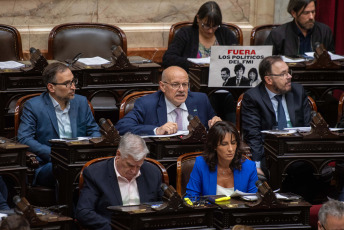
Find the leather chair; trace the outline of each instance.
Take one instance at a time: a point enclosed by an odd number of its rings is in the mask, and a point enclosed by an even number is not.
[[[179,22],[172,25],[170,29],[168,43],[168,47],[172,42],[173,40],[175,35],[178,31],[181,28],[187,26],[192,26],[193,22],[189,21],[185,21],[183,22]],[[237,25],[229,23],[222,23],[222,25],[220,26],[226,27],[232,31],[235,35],[240,45],[243,45],[243,34],[241,29]]]
[[[250,43],[251,46],[256,45],[264,45],[266,39],[269,35],[271,31],[272,30],[279,26],[279,24],[265,24],[267,25],[262,25],[254,27],[251,32]]]
[[[236,113],[236,127],[241,134],[242,137],[241,126],[241,115],[242,99],[243,99],[244,93],[242,93],[239,97],[237,102]],[[315,102],[312,97],[308,96],[308,102],[310,106],[313,111],[317,112],[317,107]]]
[[[165,168],[161,163],[156,160],[149,158],[145,158],[145,161],[150,163],[156,166],[160,171],[162,175],[162,183],[164,183],[167,185],[169,185],[169,179],[168,174]],[[95,163],[108,159],[115,157],[113,156],[107,156],[109,157],[105,157],[97,158],[87,162],[83,167],[80,173],[79,180],[79,190],[80,192],[83,187],[84,182],[83,173],[84,169],[94,163]]]
[[[21,40],[21,36],[19,32],[16,28],[13,27],[8,25],[0,24],[0,44],[1,49],[0,56],[0,61],[4,61],[15,60],[13,61],[19,60],[23,60],[22,44]]]
[[[82,58],[98,56],[108,59],[111,57],[113,46],[120,46],[126,55],[127,51],[127,41],[125,33],[118,27],[112,25],[96,23],[68,23],[55,26],[50,32],[48,44],[48,59],[54,59],[62,61],[74,58],[78,53],[82,53]]]
[[[26,156],[27,173],[28,181],[27,179],[28,187],[28,192],[27,197],[31,204],[38,206],[50,206],[56,204],[56,199],[55,190],[44,186],[34,186],[32,185],[35,173],[35,169],[39,168],[39,163],[36,158],[36,154],[27,151]],[[14,120],[14,126],[15,136],[17,136],[20,123],[20,117],[21,117],[25,102],[30,99],[34,97],[38,96],[42,93],[35,93],[33,94],[26,95],[18,99],[16,103],[15,109]],[[93,114],[94,115],[93,105],[88,101],[88,103]]]
[[[139,92],[134,92],[130,94],[129,94],[122,99],[120,107],[119,115],[119,119],[123,118],[126,114],[132,110],[134,106],[135,100],[143,96],[157,92],[155,91],[141,91]]]
[[[338,105],[338,112],[337,119],[337,123],[339,123],[343,115],[343,111],[344,97],[344,93],[342,93],[339,100]]]

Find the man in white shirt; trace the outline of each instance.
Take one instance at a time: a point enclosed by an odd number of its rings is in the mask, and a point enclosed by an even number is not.
[[[86,227],[92,229],[111,229],[110,225],[111,213],[107,208],[108,206],[121,205],[137,205],[141,203],[158,201],[161,200],[162,194],[161,185],[162,177],[161,173],[157,167],[144,161],[147,154],[149,152],[143,139],[139,136],[127,132],[121,139],[119,145],[115,158],[111,158],[91,165],[83,171],[84,185],[81,190],[79,199],[76,210],[76,217],[81,224]]]

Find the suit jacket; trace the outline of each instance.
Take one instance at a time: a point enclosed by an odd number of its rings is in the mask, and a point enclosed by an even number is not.
[[[196,157],[196,160],[192,172],[191,172],[189,181],[187,185],[186,192],[188,197],[197,196],[212,195],[216,195],[217,179],[217,165],[215,171],[210,171],[209,167],[202,156]],[[248,193],[257,193],[257,188],[255,183],[258,179],[257,174],[255,163],[249,160],[242,161],[242,168],[240,171],[236,169],[233,171],[234,177],[234,189],[237,190]]]
[[[140,98],[135,101],[134,108],[124,117],[117,122],[116,127],[121,136],[127,132],[130,132],[139,135],[154,135],[154,129],[161,126],[167,122],[167,112],[165,98],[163,91],[159,91],[149,95],[144,96]],[[214,111],[210,104],[209,100],[206,94],[197,92],[193,92],[189,91],[188,96],[185,102],[189,114],[193,116],[197,115],[204,126],[208,129],[208,120],[212,119],[215,115]]]
[[[59,138],[59,132],[55,109],[47,91],[40,95],[29,100],[25,103],[18,132],[18,141],[29,146],[29,151],[35,153],[41,159],[37,159],[43,163],[46,163],[50,161],[51,144],[50,145],[49,140]],[[89,107],[87,100],[84,96],[75,95],[74,99],[70,100],[70,107],[69,114],[72,131],[72,137],[93,136],[101,136],[98,126]]]
[[[231,77],[226,81],[225,86],[236,86],[236,76],[232,77]],[[239,87],[240,86],[250,86],[250,80],[248,78],[244,77],[242,77],[240,81]]]
[[[264,155],[263,136],[261,132],[263,130],[271,130],[273,126],[277,126],[276,117],[272,103],[266,90],[264,82],[261,82],[259,85],[245,92],[242,103],[242,109],[241,113],[242,127],[245,142],[251,147],[252,156],[252,160],[260,162]],[[309,126],[311,118],[310,115],[311,109],[308,102],[307,96],[302,85],[294,83],[291,86],[291,91],[285,94],[290,120],[293,127],[302,127]]]
[[[106,208],[110,206],[123,205],[119,186],[116,173],[114,169],[114,157],[91,165],[83,170],[84,186],[80,191],[80,195],[76,209],[76,218],[86,227],[93,229],[110,229],[111,212]],[[160,201],[163,193],[160,187],[162,178],[161,173],[157,167],[149,163],[144,162],[140,169],[141,175],[136,178],[140,199],[140,203]]]

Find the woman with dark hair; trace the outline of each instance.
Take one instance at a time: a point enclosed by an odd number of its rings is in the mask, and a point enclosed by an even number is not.
[[[203,156],[196,157],[196,161],[187,186],[186,191],[188,197],[208,195],[224,195],[229,196],[236,190],[248,193],[257,193],[257,188],[254,183],[258,180],[255,163],[242,157],[241,146],[241,142],[239,133],[233,124],[225,121],[215,123],[209,131],[207,136],[207,140],[205,144],[205,150]]]
[[[258,72],[256,68],[251,68],[248,73],[248,78],[250,81],[250,86],[254,87],[259,84],[258,77]]]
[[[163,67],[166,68],[170,66],[179,66],[188,71],[189,66],[187,58],[200,58],[209,57],[211,46],[218,45],[231,45],[238,44],[237,39],[233,32],[226,28],[221,26],[222,22],[222,16],[221,11],[217,3],[213,1],[208,1],[201,6],[194,18],[193,25],[191,26],[181,28],[175,36],[173,41],[164,55],[163,60]]]

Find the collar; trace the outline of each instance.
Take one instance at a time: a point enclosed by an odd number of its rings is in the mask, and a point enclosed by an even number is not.
[[[175,108],[178,108],[173,104],[165,97],[166,106],[167,110],[167,114],[172,113],[170,112],[174,111]],[[187,111],[187,108],[185,102],[183,103],[178,107],[185,111]]]
[[[121,178],[127,180],[127,181],[129,180],[124,177],[122,176],[121,175],[117,169],[116,162],[117,157],[115,157],[114,162],[114,168],[116,175],[117,179]],[[131,179],[134,180],[141,175],[140,169],[137,174]]]
[[[52,97],[50,93],[48,93],[49,96],[53,104],[53,107],[56,109],[58,109],[62,111],[60,104]],[[68,111],[70,108],[70,101],[68,101],[65,109],[66,110]]]
[[[270,100],[276,96],[277,94],[274,93],[267,88],[265,84],[265,88],[269,96]]]

